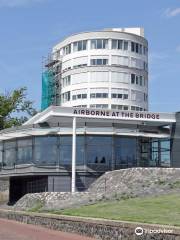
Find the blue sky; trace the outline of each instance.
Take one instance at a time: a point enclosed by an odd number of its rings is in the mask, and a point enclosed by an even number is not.
[[[141,26],[145,28],[145,36],[149,42],[149,89],[150,111],[180,111],[180,0],[135,0],[128,1],[122,0],[90,0],[92,1],[79,0],[0,0],[0,92],[8,91],[21,86],[27,86],[28,90],[29,98],[35,101],[35,105],[39,108],[41,99],[41,83],[42,57],[47,55],[51,48],[63,38],[70,34],[82,31],[94,30],[112,27],[132,27]]]

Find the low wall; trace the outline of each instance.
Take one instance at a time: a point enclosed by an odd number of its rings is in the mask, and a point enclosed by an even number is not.
[[[8,191],[0,192],[0,204],[3,203],[7,203],[9,200],[9,191],[7,190]]]
[[[75,233],[82,235],[91,237],[95,239],[110,240],[131,240],[142,239],[149,240],[153,239],[160,240],[180,240],[180,228],[176,227],[158,225],[135,223],[125,222],[97,219],[77,217],[64,216],[60,216],[52,214],[29,213],[17,211],[8,210],[0,209],[0,218],[5,218],[10,220],[14,220],[25,223],[30,224],[39,225],[48,228],[61,231]],[[145,231],[142,235],[138,236],[135,233],[135,228],[140,227]],[[157,233],[161,230],[164,233]],[[157,232],[152,234],[152,231]]]
[[[0,179],[0,203],[4,202],[8,202],[9,200],[9,180],[4,180]]]

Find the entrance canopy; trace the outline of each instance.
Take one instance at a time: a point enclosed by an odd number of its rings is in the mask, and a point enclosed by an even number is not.
[[[76,125],[76,130],[77,134],[92,134],[111,135],[138,136],[156,138],[165,138],[170,136],[170,130],[173,123],[176,122],[175,113],[163,113],[143,112],[125,111],[121,111],[102,109],[73,108],[65,107],[51,106],[42,112],[36,115],[26,122],[23,126],[16,128],[7,129],[0,132],[0,141],[9,139],[26,137],[31,136],[56,135],[57,134],[61,135],[66,134],[72,134],[72,124],[73,118],[77,118]]]
[[[122,111],[102,109],[75,108],[65,107],[51,106],[44,111],[36,115],[24,124],[25,125],[43,123],[43,122],[52,123],[62,122],[63,121],[67,123],[73,121],[69,119],[75,117],[79,118],[78,122],[100,122],[102,124],[109,122],[114,123],[135,124],[139,124],[153,126],[162,126],[170,124],[176,122],[175,113],[164,113],[144,112],[126,111]]]

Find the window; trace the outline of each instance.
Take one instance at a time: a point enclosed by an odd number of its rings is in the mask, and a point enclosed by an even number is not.
[[[124,41],[124,50],[128,50],[128,41]]]
[[[91,93],[90,96],[90,98],[108,98],[108,93]]]
[[[63,48],[63,51],[64,55],[70,54],[71,52],[71,44],[68,45]]]
[[[103,109],[107,109],[108,108],[108,104],[92,104],[91,103],[90,108],[96,108]]]
[[[140,44],[136,43],[136,53],[139,53],[139,45]]]
[[[108,136],[87,136],[87,163],[90,164],[100,164],[108,165],[112,157],[112,137]]]
[[[140,107],[135,106],[131,106],[131,110],[138,111],[140,111]]]
[[[90,98],[108,98],[108,88],[92,88],[90,91]]]
[[[139,48],[139,53],[142,54],[142,45],[140,43]]]
[[[126,105],[111,105],[112,110],[113,109],[122,110],[128,110],[128,106]]]
[[[112,49],[117,49],[117,41],[119,40],[112,40]]]
[[[136,85],[138,85],[139,81],[139,79],[137,75],[136,77]]]
[[[86,99],[87,98],[87,94],[76,94],[78,95],[73,95],[72,98],[73,100],[80,99]]]
[[[131,42],[131,51],[134,52],[135,50],[135,43],[133,42]]]
[[[112,49],[129,50],[128,49],[128,41],[122,40],[120,40],[112,39]]]
[[[62,102],[65,102],[70,101],[70,91],[63,93],[62,96]]]
[[[131,84],[135,84],[135,74],[131,74]]]
[[[128,99],[128,94],[124,94],[124,99]]]
[[[92,40],[91,41],[91,49],[108,49],[108,39],[94,39]]]
[[[79,51],[86,50],[87,48],[87,40],[83,40],[83,41],[74,42],[73,45],[73,50],[74,52]]]
[[[69,75],[65,77],[62,79],[62,86],[65,87],[70,85],[71,83],[71,76]]]
[[[32,163],[32,138],[28,139],[24,139],[20,140],[17,141],[18,150],[17,159],[17,164],[27,164]]]
[[[146,48],[142,46],[143,45],[138,43],[132,42],[131,43],[131,51],[134,52],[138,53],[139,54],[145,54]]]
[[[34,155],[35,160],[37,164],[56,165],[57,157],[57,137],[53,136],[46,136],[44,137],[35,137]]]
[[[108,59],[91,59],[91,65],[108,65]]]
[[[143,47],[143,54],[146,55],[148,54],[148,48],[144,46]]]
[[[137,84],[135,85],[145,86],[145,80],[143,76],[138,76],[134,74],[131,74],[131,84]]]
[[[3,165],[6,166],[11,166],[11,167],[15,165],[16,161],[16,142],[14,141],[5,141],[4,146],[4,158]]]
[[[128,138],[120,136],[121,137],[117,136],[119,137],[115,137],[114,143],[115,147],[115,161],[116,169],[125,168],[136,166],[137,166],[136,159],[136,140],[137,139],[128,137]]]
[[[72,93],[72,100],[85,99],[87,98],[87,89],[77,89],[79,90],[74,90]]]
[[[142,79],[142,76],[140,76],[140,86],[142,86],[142,81],[143,83]]]
[[[111,96],[113,98],[124,99],[128,99],[128,94],[124,94],[112,93]]]

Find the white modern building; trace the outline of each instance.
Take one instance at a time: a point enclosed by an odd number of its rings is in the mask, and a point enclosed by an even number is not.
[[[100,31],[80,33],[69,37],[55,46],[45,66],[42,77],[42,111],[26,122],[22,127],[0,130],[0,179],[9,179],[10,185],[10,203],[14,203],[26,193],[47,191],[51,192],[84,191],[100,176],[106,172],[123,168],[142,167],[180,167],[180,112],[172,113],[148,112],[148,45],[141,28],[126,28],[124,29],[108,29]]]
[[[124,110],[148,111],[148,43],[144,36],[144,29],[140,28],[113,28],[99,31],[79,33],[68,37],[55,46],[53,48],[51,57],[49,62],[46,66],[48,67],[48,72],[54,71],[50,77],[58,76],[58,89],[59,103],[50,101],[49,105],[53,104],[68,107],[77,107],[100,108]],[[54,98],[54,91],[50,90]]]

